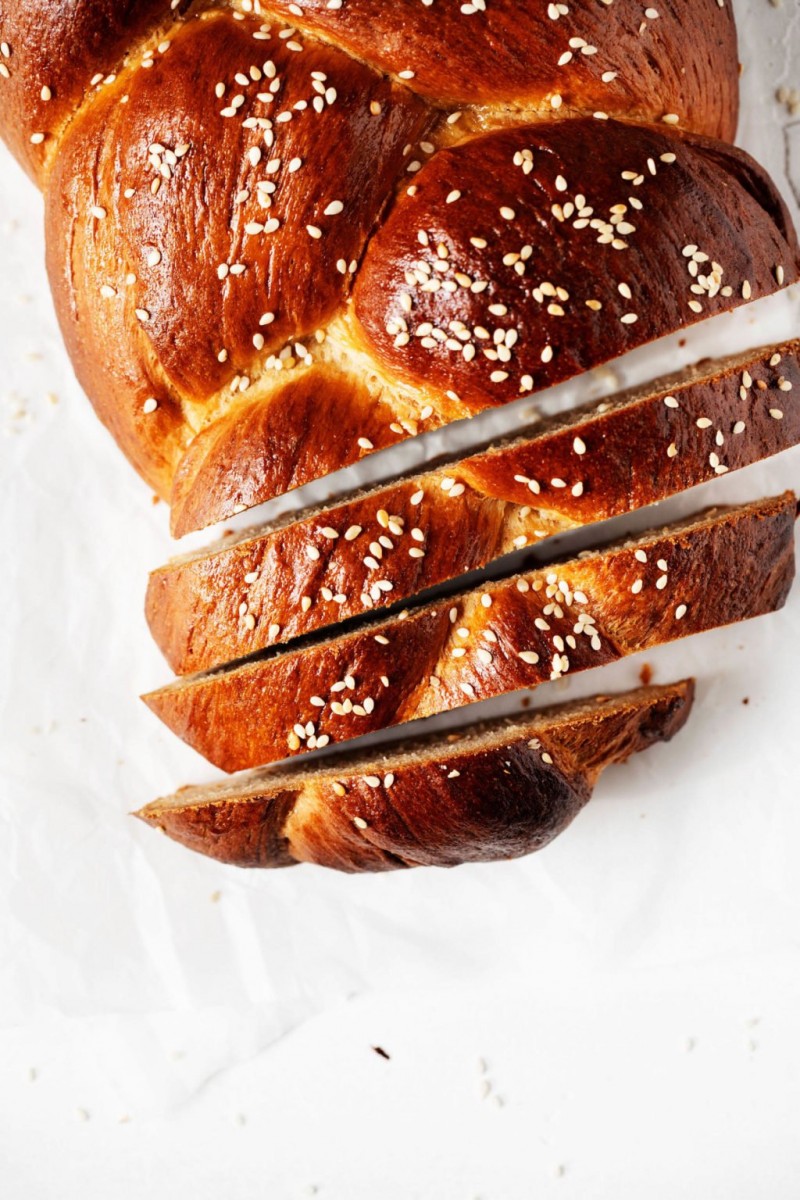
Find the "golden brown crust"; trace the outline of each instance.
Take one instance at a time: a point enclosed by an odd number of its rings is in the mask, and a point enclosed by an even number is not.
[[[319,3],[251,6],[203,3],[181,22],[168,0],[128,0],[110,13],[107,2],[33,0],[32,9],[47,26],[45,47],[62,31],[82,44],[73,75],[87,63],[115,63],[118,77],[84,100],[82,86],[61,87],[70,122],[53,130],[53,172],[48,194],[48,261],[59,317],[79,377],[105,424],[148,483],[175,505],[174,531],[183,533],[354,462],[366,446],[378,448],[515,396],[529,379],[533,391],[696,319],[674,301],[674,278],[651,293],[668,233],[631,259],[626,283],[648,314],[637,326],[604,326],[596,314],[558,323],[560,332],[587,350],[572,356],[558,346],[546,370],[524,296],[516,325],[500,322],[506,341],[478,349],[477,364],[439,361],[427,375],[425,336],[404,355],[386,341],[385,322],[395,323],[397,232],[414,223],[422,196],[436,201],[433,223],[456,222],[456,242],[488,196],[494,210],[505,206],[505,135],[436,152],[484,127],[516,125],[542,113],[625,115],[730,137],[737,116],[735,31],[729,7],[668,0],[655,14],[628,0],[533,6],[505,0],[470,7],[350,0],[338,9]],[[754,166],[723,145],[678,141],[680,164],[649,178],[656,148],[677,144],[665,130],[565,119],[528,127],[529,141],[563,151],[565,176],[606,219],[611,204],[648,197],[635,222],[668,225],[676,238],[701,210],[709,219],[709,251],[733,278],[742,262],[753,260],[752,295],[773,289],[760,276],[781,262],[787,282],[795,276],[794,247],[778,201]],[[290,390],[314,386],[297,367],[287,388],[272,373],[288,364],[317,362],[314,339],[335,316],[353,342],[328,354],[335,438],[305,442],[309,422],[289,405]],[[534,196],[514,235],[537,229],[536,260],[551,277],[550,249],[561,233],[540,225],[535,190],[553,186],[525,161],[516,173]],[[28,91],[43,69],[36,22],[25,24],[19,0],[0,0],[9,9]],[[438,294],[432,305],[438,317],[478,324],[502,301],[488,290],[455,296],[449,317]],[[588,250],[565,263],[565,277],[608,274],[592,230]],[[399,180],[432,156],[415,178],[414,204],[405,196],[382,232],[383,213]],[[348,291],[375,228],[380,232],[359,283],[361,330],[353,320]],[[622,148],[646,185],[618,179]],[[472,178],[473,158],[484,149],[503,163],[477,164],[491,182]],[[518,366],[530,351],[536,366],[505,372],[506,351]],[[461,122],[446,123],[447,109],[470,105]],[[375,375],[369,406],[358,376]],[[437,199],[436,190],[452,167],[456,181]],[[269,448],[277,429],[286,462]],[[504,381],[479,379],[478,364]],[[512,291],[528,286],[511,270]],[[458,204],[444,203],[455,189],[464,193]],[[379,363],[364,358],[364,336]],[[589,165],[579,151],[589,142]]]
[[[763,171],[742,152],[695,136],[679,137],[654,128],[579,119],[497,131],[438,153],[415,177],[412,195],[407,190],[372,239],[354,289],[354,309],[369,349],[385,371],[410,384],[457,394],[467,410],[479,411],[549,387],[673,331],[777,290],[782,282],[798,279],[798,245],[784,204]]]
[[[163,24],[168,25],[188,6],[189,0],[83,0],[0,0],[0,135],[33,178],[41,184],[47,162],[59,134],[87,93],[100,87],[140,39]]]
[[[656,121],[673,113],[684,127],[732,141],[735,132],[738,103],[738,58],[733,14],[730,5],[692,0],[668,0],[648,10],[637,0],[618,0],[610,6],[593,0],[571,0],[568,5],[497,0],[468,5],[438,2],[427,6],[419,0],[350,0],[332,5],[329,0],[269,0],[268,9],[352,51],[357,56],[403,78],[408,86],[439,105],[457,108],[464,105],[514,105],[550,108],[552,98],[565,107],[591,114],[598,110]]]
[[[534,428],[531,436],[359,496],[274,530],[269,528],[176,561],[152,572],[145,605],[150,629],[173,670],[180,674],[206,669],[293,639],[345,619],[397,603],[545,536],[635,510],[799,443],[800,435],[800,342],[793,341],[697,368],[569,414]],[[292,457],[273,431],[267,470],[281,469]],[[209,492],[222,497],[237,475],[221,457],[218,481]],[[341,426],[334,420],[324,437],[338,437]],[[236,494],[245,503],[250,498],[245,490]],[[309,411],[310,445],[315,445]]]
[[[325,370],[341,374],[329,391],[335,402],[329,425],[338,431],[313,459],[313,472],[320,476],[350,464],[369,446],[377,448],[530,392],[535,393],[664,334],[774,291],[798,276],[798,246],[782,202],[761,170],[741,152],[696,138],[681,140],[653,128],[570,120],[499,132],[436,154],[373,237],[356,280],[354,306],[344,327],[355,348],[369,353],[364,363],[332,358]],[[261,383],[253,405],[260,419],[223,417],[225,464],[234,482],[230,496],[204,458],[206,443],[215,439],[212,425],[177,474],[173,531],[179,534],[274,497],[284,480],[309,480],[302,409],[287,425],[301,434],[282,471],[263,471],[261,464],[271,456],[270,440],[260,431],[280,424],[268,416],[273,402],[282,409],[287,392]],[[374,373],[380,385],[371,402],[353,381],[358,371]],[[533,169],[512,160],[534,145]],[[184,504],[183,479],[191,476],[191,503]],[[553,216],[553,204],[569,220]],[[503,190],[510,174],[514,188]],[[620,203],[627,213],[610,211]]]
[[[182,458],[174,478],[171,495],[171,529],[176,538],[259,504],[265,498],[279,495],[326,475],[333,461],[345,467],[372,451],[394,444],[405,436],[404,431],[391,429],[394,414],[357,379],[319,365],[291,378],[265,396],[251,398],[246,394],[222,416],[196,436]]]
[[[571,705],[472,731],[460,737],[439,734],[411,752],[402,747],[340,758],[332,765],[318,759],[311,768],[245,777],[217,787],[186,789],[148,806],[136,815],[177,841],[218,861],[244,867],[279,867],[308,861],[347,872],[380,871],[419,865],[453,866],[464,862],[504,860],[539,850],[564,829],[587,801],[603,768],[678,733],[689,715],[693,698],[693,681],[684,682]]]
[[[240,770],[383,729],[606,663],[669,641],[777,609],[783,604],[794,574],[795,496],[790,494],[734,509],[717,511],[617,547],[507,579],[380,623],[366,622],[352,632],[217,672],[185,678],[144,697],[148,706],[177,734],[224,771]]]
[[[135,62],[73,122],[60,148],[47,193],[48,261],[60,323],[80,380],[105,424],[161,493],[177,462],[175,441],[184,445],[210,415],[205,410],[223,388],[233,402],[254,369],[289,342],[300,343],[332,316],[348,294],[352,270],[405,162],[405,146],[421,133],[430,117],[415,96],[332,48],[267,35],[259,40],[260,22],[217,12],[176,27],[166,52],[147,70]],[[167,454],[158,454],[166,406],[175,418]],[[151,421],[142,423],[143,379],[145,397],[159,401]]]

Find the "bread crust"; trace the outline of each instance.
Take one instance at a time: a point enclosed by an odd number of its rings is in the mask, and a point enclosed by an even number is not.
[[[800,409],[792,397],[800,393],[800,342],[792,341],[694,368],[536,425],[531,435],[319,510],[306,518],[239,538],[175,560],[150,574],[145,613],[152,633],[172,669],[179,674],[201,671],[292,640],[338,622],[396,604],[522,547],[560,532],[630,512],[800,443]],[[221,495],[234,474],[224,460],[214,495]],[[290,459],[280,444],[274,456],[283,465]]]
[[[416,176],[371,241],[354,289],[354,311],[367,347],[384,371],[409,384],[457,394],[468,411],[479,411],[552,386],[671,332],[775,291],[781,280],[798,278],[798,246],[783,202],[762,170],[743,152],[694,135],[675,135],[657,128],[589,119],[560,120],[498,131],[439,151]]]
[[[0,53],[0,101],[0,135],[36,183],[43,184],[48,165],[63,129],[87,97],[99,91],[141,39],[159,28],[165,31],[187,8],[191,0],[91,0],[0,0],[0,34],[5,50]]]
[[[295,350],[334,314],[349,293],[350,274],[407,158],[404,148],[426,128],[431,116],[415,96],[331,47],[315,44],[295,53],[285,39],[253,40],[262,23],[218,10],[176,27],[167,51],[147,70],[135,61],[73,121],[60,146],[46,194],[48,268],[61,327],[80,382],[120,446],[161,495],[169,496],[176,467],[191,439],[207,422],[241,412],[242,387],[255,368],[290,343]],[[314,90],[315,75],[330,82],[330,102]],[[266,63],[281,87],[273,101]],[[214,78],[224,84],[226,94],[218,96]],[[343,210],[326,216],[332,203]]]
[[[466,862],[504,860],[528,854],[545,846],[571,822],[589,798],[603,769],[676,734],[689,716],[694,692],[692,680],[566,706],[456,735],[437,735],[410,751],[400,747],[341,757],[332,764],[319,760],[306,769],[260,773],[208,788],[188,788],[147,806],[136,815],[180,843],[217,860],[241,867],[282,867],[305,861],[347,872],[382,871],[421,865],[453,866]]]
[[[87,44],[46,107],[53,117],[46,150],[48,266],[62,331],[81,384],[120,447],[155,491],[172,505],[175,535],[205,526],[356,461],[365,453],[557,381],[698,319],[675,298],[675,263],[660,288],[653,283],[673,249],[696,235],[701,213],[705,252],[727,272],[712,307],[719,312],[742,301],[735,291],[745,283],[754,297],[776,289],[768,274],[780,265],[787,283],[797,276],[797,248],[772,185],[742,153],[694,134],[675,140],[676,127],[730,137],[735,126],[737,85],[735,33],[729,7],[668,0],[653,18],[631,0],[541,6],[498,0],[471,15],[406,0],[397,8],[362,0],[342,6],[262,4],[260,16],[223,3],[167,10],[167,0],[127,0],[110,15],[109,2],[31,0],[28,24],[22,0],[0,0],[14,38],[10,87],[24,86],[31,121],[40,119],[30,95],[42,78],[59,31]],[[503,280],[486,275],[487,292],[441,293],[429,305],[446,331],[453,322],[506,337],[501,347],[479,345],[473,365],[439,346],[432,358],[422,335],[402,354],[396,340],[397,269],[418,229],[420,209],[441,245],[462,252],[461,239],[475,233],[530,245],[544,283],[573,294],[562,321],[534,316],[528,291],[538,283],[508,270],[513,298],[502,299]],[[641,249],[623,253],[601,244],[592,228],[576,236],[581,249],[565,254],[564,234],[583,218],[542,221],[537,201],[569,208],[581,190],[596,219],[638,228]],[[586,268],[628,288],[641,309],[627,314],[604,296],[607,321],[582,306]],[[519,219],[504,224],[510,129],[524,126],[523,150],[540,146],[529,177],[514,167]],[[308,420],[308,393],[324,381],[324,425],[335,433],[324,446]],[[113,73],[98,91],[85,91],[91,65]],[[572,191],[551,196],[556,158]],[[475,171],[475,156],[486,154],[492,186]],[[610,207],[645,203],[623,220]],[[486,306],[513,314],[498,324]],[[674,152],[679,162],[668,170],[660,158]],[[397,55],[414,58],[417,67],[400,67]],[[396,190],[411,180],[388,217]],[[513,336],[513,371],[504,369]]]
[[[692,0],[666,0],[653,20],[635,0],[617,0],[611,7],[578,0],[559,10],[548,5],[495,0],[466,14],[462,5],[437,5],[434,11],[415,0],[350,0],[336,9],[325,0],[270,0],[269,8],[304,29],[323,35],[383,70],[407,76],[406,85],[439,106],[459,108],[465,105],[540,107],[552,113],[566,109],[591,114],[597,111],[656,121],[674,113],[682,126],[733,141],[738,107],[738,57],[733,13],[729,5],[699,4]]]
[[[143,697],[153,712],[174,732],[220,768],[229,772],[254,767],[500,695],[604,664],[676,639],[776,610],[784,603],[794,574],[795,496],[789,494],[733,509],[711,510],[696,518],[619,545],[507,579],[378,622],[366,621],[351,631],[280,653],[270,653],[238,666],[184,678]]]

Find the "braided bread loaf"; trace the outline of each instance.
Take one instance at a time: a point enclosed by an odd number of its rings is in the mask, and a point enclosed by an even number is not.
[[[742,152],[711,139],[732,137],[736,125],[737,70],[735,35],[729,0],[666,0],[655,10],[635,0],[576,0],[560,3],[343,0],[182,4],[180,0],[0,0],[4,34],[2,132],[45,189],[49,272],[64,336],[82,384],[127,456],[171,506],[175,533],[203,527],[414,434],[549,386],[667,332],[771,291],[798,276],[798,247],[782,204],[765,174]]]
[[[657,338],[775,291],[800,277],[800,249],[782,200],[761,167],[730,143],[736,131],[738,61],[730,0],[567,0],[113,0],[0,0],[0,132],[45,193],[48,267],[60,324],[78,376],[100,417],[143,478],[169,503],[175,536],[208,526],[406,439],[550,387]],[[797,443],[800,417],[774,396],[800,385],[796,342],[704,367],[529,431],[523,438],[170,565],[152,576],[147,617],[176,671],[216,670],[185,678],[145,698],[155,712],[208,758],[229,770],[253,766],[613,660],[665,641],[777,608],[793,576],[794,495],[707,515],[646,537],[375,622],[364,615],[553,533],[620,514]],[[180,839],[227,861],[276,865],[307,859],[354,870],[520,854],[551,837],[587,798],[597,770],[682,723],[690,694],[679,686],[468,735],[458,751],[475,780],[441,789],[442,741],[397,755],[410,785],[369,805],[373,830],[345,804],[334,814],[315,768],[159,803],[142,814]],[[267,655],[264,651],[350,616],[362,618],[350,631]],[[411,551],[384,571],[383,557],[413,524]],[[352,589],[347,574],[358,559],[382,576]],[[553,739],[555,767],[529,743],[532,728]],[[444,832],[427,811],[434,797],[451,824]],[[372,511],[384,531],[362,548]],[[344,788],[364,800],[355,774]]]

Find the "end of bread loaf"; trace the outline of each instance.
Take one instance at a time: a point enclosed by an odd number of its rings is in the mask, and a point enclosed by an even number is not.
[[[341,756],[331,763],[321,759],[309,766],[258,773],[206,788],[187,788],[147,806],[135,815],[182,844],[219,861],[242,867],[283,867],[306,861],[348,872],[381,871],[421,865],[454,866],[461,863],[513,859],[544,847],[571,822],[590,797],[600,772],[659,741],[669,740],[682,728],[692,708],[694,681],[688,681],[601,698],[485,724],[459,734],[437,735],[403,746]]]
[[[288,5],[289,26],[220,4],[194,6],[159,39],[158,17],[168,0],[48,5],[32,0],[32,9],[54,34],[73,8],[79,31],[98,11],[112,32],[129,29],[130,40],[88,96],[63,90],[69,118],[52,136],[46,187],[48,265],[59,321],[79,379],[100,417],[141,475],[174,507],[173,529],[180,536],[358,461],[363,454],[570,378],[650,340],[774,290],[797,276],[796,245],[773,185],[741,152],[691,131],[729,135],[737,112],[735,34],[729,6],[674,0],[652,20],[631,0],[544,7],[501,0],[467,13],[405,0],[402,8],[359,0],[329,11],[323,4]],[[24,36],[32,79],[38,59],[35,27]],[[367,403],[361,381],[368,372],[381,381]],[[351,338],[325,355],[335,325]],[[474,98],[453,111],[455,84]],[[419,67],[393,68],[397,56],[419,58]],[[315,387],[321,391],[313,423],[308,418]],[[339,376],[321,381],[316,368]]]

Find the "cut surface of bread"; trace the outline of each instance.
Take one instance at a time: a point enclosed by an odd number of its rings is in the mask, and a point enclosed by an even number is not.
[[[597,666],[676,639],[775,610],[783,604],[794,576],[795,495],[785,495],[730,509],[710,510],[682,523],[497,582],[380,621],[364,620],[354,630],[287,651],[269,652],[241,665],[183,678],[143,698],[155,714],[202,755],[226,771],[246,769],[319,748]]]
[[[455,866],[459,863],[511,859],[542,848],[567,826],[586,803],[602,770],[659,741],[669,740],[685,723],[693,702],[692,680],[585,701],[476,727],[460,734],[436,735],[419,742],[300,766],[254,774],[209,787],[190,787],[150,804],[136,815],[184,845],[220,861],[243,867],[281,867],[307,861],[348,872],[381,871],[421,865]]]
[[[686,369],[680,373],[539,423],[523,437],[304,514],[293,520],[249,532],[174,561],[151,573],[145,609],[151,632],[173,670],[179,674],[202,671],[294,639],[346,619],[403,602],[421,592],[559,532],[621,515],[800,443],[800,342],[792,341]]]

